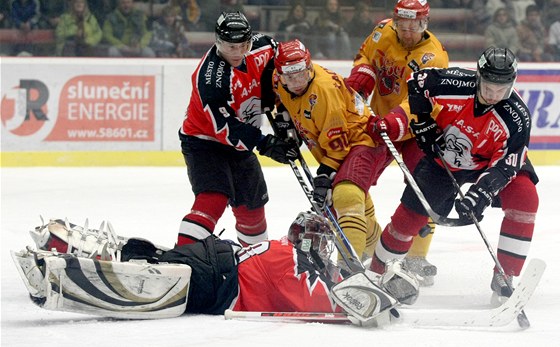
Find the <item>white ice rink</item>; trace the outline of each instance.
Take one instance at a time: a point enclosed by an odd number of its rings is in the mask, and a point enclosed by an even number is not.
[[[354,347],[371,346],[560,346],[560,206],[560,167],[536,167],[541,180],[537,186],[540,196],[540,206],[529,258],[541,258],[547,262],[548,267],[534,295],[524,309],[533,327],[521,332],[515,322],[504,328],[440,328],[422,329],[400,324],[378,329],[366,329],[350,326],[234,321],[225,321],[223,316],[183,316],[179,318],[154,321],[118,321],[104,318],[44,310],[33,305],[10,257],[9,250],[20,250],[32,243],[28,231],[40,224],[39,214],[46,218],[66,218],[81,225],[88,217],[90,226],[99,226],[103,220],[109,220],[120,235],[145,237],[158,244],[172,246],[175,241],[180,220],[191,207],[193,200],[185,167],[157,168],[150,167],[94,168],[1,168],[1,277],[1,346],[205,346],[294,346],[350,346]],[[475,226],[457,228],[438,227],[432,243],[429,259],[439,268],[435,286],[421,289],[420,297],[415,305],[422,308],[488,308],[490,295],[489,285],[493,262]],[[310,207],[289,167],[264,168],[271,200],[266,207],[270,238],[282,237],[298,212]],[[398,202],[403,187],[402,175],[396,166],[391,166],[383,175],[378,186],[371,189],[380,222],[384,227]],[[500,209],[489,209],[481,225],[495,250],[502,213]],[[222,237],[235,238],[233,216],[228,208],[216,230],[226,229]]]

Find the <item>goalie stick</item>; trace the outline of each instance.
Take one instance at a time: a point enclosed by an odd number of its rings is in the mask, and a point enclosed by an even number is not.
[[[394,319],[400,323],[413,326],[424,327],[499,327],[508,325],[516,318],[532,296],[541,278],[546,267],[546,263],[539,259],[532,259],[529,263],[511,297],[501,305],[492,309],[417,309],[413,308],[400,310],[401,315],[393,314]],[[303,323],[308,322],[317,322],[331,324],[352,324],[346,313],[297,312],[250,312],[226,310],[224,316],[226,320],[235,319],[240,319],[256,321],[297,322]]]

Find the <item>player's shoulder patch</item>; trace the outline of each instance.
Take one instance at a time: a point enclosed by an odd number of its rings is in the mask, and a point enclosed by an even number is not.
[[[435,54],[433,53],[424,53],[421,58],[422,65],[423,64],[425,64],[431,60],[435,58]]]

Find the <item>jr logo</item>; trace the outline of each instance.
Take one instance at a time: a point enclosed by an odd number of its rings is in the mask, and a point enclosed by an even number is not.
[[[16,135],[25,136],[34,134],[43,126],[48,119],[46,106],[49,96],[49,91],[47,87],[43,82],[36,80],[20,80],[19,86],[10,90],[2,97],[1,104],[1,118],[3,126]]]

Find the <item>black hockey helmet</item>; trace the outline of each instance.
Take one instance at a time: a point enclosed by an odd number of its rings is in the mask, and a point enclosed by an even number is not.
[[[312,255],[318,255],[325,264],[327,263],[334,250],[334,244],[333,246],[334,236],[329,221],[324,217],[311,212],[300,212],[291,225],[288,234],[288,240],[292,242],[296,248]]]
[[[478,60],[477,65],[477,71],[480,77],[491,83],[500,84],[505,84],[512,83],[515,81],[517,74],[517,61],[515,56],[512,51],[507,48],[500,48],[490,47],[484,51]]]
[[[502,96],[502,100],[510,97],[517,74],[517,61],[515,56],[512,51],[507,48],[501,48],[491,47],[486,49],[477,61],[477,87],[479,95],[484,99],[488,99],[488,97],[484,94],[489,92],[486,87],[491,85],[498,86],[505,91]]]
[[[241,12],[237,11],[238,12],[222,12],[218,18],[216,24],[215,31],[217,39],[231,43],[241,43],[249,41],[252,37],[252,29],[246,17]]]

